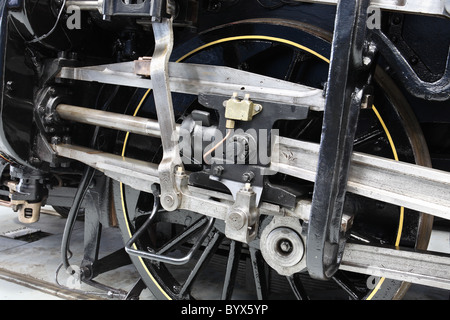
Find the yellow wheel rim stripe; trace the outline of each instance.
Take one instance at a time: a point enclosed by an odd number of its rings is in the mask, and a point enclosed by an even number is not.
[[[298,43],[285,39],[276,37],[259,35],[244,35],[224,38],[205,44],[191,51],[180,58],[175,62],[181,62],[198,52],[205,49],[218,44],[227,42],[245,40],[256,40],[271,41],[281,43],[292,46],[310,53],[329,64],[330,60],[317,52]],[[387,137],[396,161],[398,161],[397,151],[389,131],[384,121],[375,106],[371,107],[380,122]],[[148,269],[141,257],[139,257],[140,262],[149,276],[156,286],[167,299],[171,300],[170,296],[159,284]],[[123,188],[123,184],[120,183],[121,200],[124,217],[130,239],[132,236],[131,230],[128,223],[127,212],[125,204]],[[400,213],[399,224],[395,246],[399,246],[403,226],[404,214],[404,207],[400,207]],[[144,103],[151,90],[152,89],[148,89],[142,98],[135,110],[133,116],[136,116]],[[377,293],[385,279],[386,278],[382,277],[368,297],[367,300],[371,300],[376,293]],[[129,132],[127,132],[124,140],[121,157],[125,156],[126,149],[129,136]]]

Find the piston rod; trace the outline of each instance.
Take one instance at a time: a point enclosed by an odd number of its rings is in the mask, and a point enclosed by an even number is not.
[[[155,137],[160,137],[161,135],[158,121],[142,117],[137,117],[110,112],[103,111],[66,104],[61,104],[56,107],[56,112],[62,119],[113,129],[143,135]],[[179,130],[179,126],[177,126],[177,131]]]

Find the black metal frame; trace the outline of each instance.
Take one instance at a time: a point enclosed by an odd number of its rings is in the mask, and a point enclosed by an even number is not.
[[[366,93],[370,94],[371,67],[376,49],[400,75],[401,81],[407,91],[413,96],[432,101],[447,101],[450,97],[450,50],[447,59],[446,68],[442,77],[434,82],[426,82],[419,77],[410,63],[390,39],[379,28],[368,32],[366,25],[369,1],[363,0],[355,2],[343,0],[338,3],[328,83],[326,90],[326,101],[318,168],[314,189],[311,216],[308,226],[307,263],[309,272],[312,277],[320,279],[329,279],[338,270],[345,240],[345,236],[340,229],[350,157],[353,146],[353,141],[362,100]]]
[[[328,83],[326,90],[326,101],[317,175],[315,182],[310,220],[308,225],[307,264],[310,276],[320,279],[329,279],[338,270],[345,242],[345,236],[340,229],[350,157],[352,150],[357,121],[363,97],[370,90],[371,66],[375,49],[401,74],[400,78],[406,90],[414,96],[428,100],[443,101],[450,99],[450,50],[445,71],[440,79],[432,83],[421,80],[408,61],[390,39],[378,28],[369,33],[366,27],[368,9],[370,2],[365,0],[355,1],[342,0],[338,3]]]
[[[141,3],[133,4],[126,4],[122,1],[110,0],[104,0],[102,5],[103,13],[104,17],[117,16],[124,16],[147,17],[151,17],[152,21],[160,22],[163,17],[168,17],[168,11],[171,11],[173,5],[170,0],[145,0]]]
[[[335,30],[332,45],[332,50],[326,95],[326,100],[317,174],[315,182],[310,219],[308,224],[307,249],[306,257],[308,271],[312,277],[320,279],[329,279],[338,269],[340,260],[343,253],[345,238],[340,229],[346,190],[347,179],[357,122],[362,99],[368,86],[370,71],[369,65],[363,58],[372,59],[368,54],[366,35],[367,10],[371,1],[365,0],[341,0],[338,5],[335,21]]]
[[[134,300],[138,299],[141,291],[145,288],[140,278],[129,292],[106,285],[95,280],[95,278],[99,275],[132,263],[130,258],[123,247],[99,259],[100,243],[103,227],[108,226],[109,222],[107,218],[110,206],[110,197],[104,197],[103,194],[110,195],[110,179],[102,175],[96,176],[90,167],[85,173],[86,181],[77,192],[83,193],[85,195],[80,197],[75,196],[75,200],[72,207],[67,220],[62,242],[61,254],[63,262],[62,266],[69,270],[69,257],[67,255],[70,251],[69,247],[71,235],[71,231],[76,220],[81,206],[84,206],[85,213],[84,220],[84,247],[83,258],[80,264],[80,281],[105,292],[104,295],[111,298]],[[95,181],[94,186],[91,184],[91,175]]]
[[[447,58],[446,67],[443,76],[434,82],[427,82],[419,78],[419,77],[409,62],[402,54],[395,44],[384,34],[382,30],[376,29],[373,33],[373,38],[376,44],[377,48],[384,57],[400,74],[401,81],[407,91],[413,96],[427,100],[436,101],[447,101],[450,97],[450,48]]]
[[[269,174],[266,168],[271,164],[265,163],[260,158],[259,150],[252,150],[257,154],[248,162],[248,155],[245,161],[240,162],[235,159],[222,161],[224,163],[212,163],[209,170],[198,172],[190,173],[190,183],[207,188],[211,186],[211,178],[223,186],[217,186],[221,191],[228,192],[225,181],[235,181],[239,183],[251,182],[252,186],[262,190],[261,196],[258,200],[263,200],[282,205],[291,209],[295,208],[297,198],[301,192],[296,193],[282,188],[271,183],[268,178]],[[254,129],[267,128],[272,128],[274,123],[279,120],[301,120],[306,119],[309,113],[309,108],[302,106],[293,106],[254,100],[253,102],[263,105],[264,112],[255,116],[250,122],[237,121],[236,127],[236,131],[247,132]],[[199,104],[216,111],[219,115],[220,121],[216,128],[221,132],[225,132],[225,113],[223,104],[229,97],[217,95],[203,94],[199,94]],[[267,150],[262,150],[263,154],[270,156],[272,131],[267,129],[267,136],[263,137],[260,133],[256,133],[255,140],[262,139],[266,139],[267,143]],[[248,173],[252,174],[251,178],[246,181],[245,177]],[[216,157],[221,160],[222,155]]]

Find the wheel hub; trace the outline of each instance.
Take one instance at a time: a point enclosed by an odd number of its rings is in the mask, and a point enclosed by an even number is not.
[[[267,227],[265,227],[262,233],[260,244],[262,254],[266,262],[281,275],[289,276],[304,269],[307,266],[304,258],[305,249],[304,243],[304,237],[301,235],[302,231],[302,227],[298,219],[286,217],[274,217]]]
[[[300,237],[296,232],[291,229],[284,227],[280,227],[271,231],[266,239],[267,243],[266,244],[268,252],[271,256],[276,258],[279,260],[278,264],[283,267],[290,267],[296,265],[302,259],[304,251],[303,242]]]

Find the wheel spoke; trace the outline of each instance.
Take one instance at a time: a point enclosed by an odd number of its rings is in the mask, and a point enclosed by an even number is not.
[[[160,249],[157,253],[158,254],[162,254],[170,250],[178,245],[184,241],[190,236],[191,236],[200,231],[202,226],[207,222],[207,218],[201,218],[194,223],[186,229],[179,235],[171,240]]]
[[[285,75],[284,80],[289,81],[294,81],[294,78],[298,73],[301,63],[312,58],[313,57],[309,54],[301,51],[295,50],[293,53],[292,57]]]
[[[367,132],[363,134],[359,134],[359,136],[355,138],[354,143],[354,148],[358,147],[361,145],[367,144],[376,140],[383,136],[383,131],[380,130],[380,129],[376,129],[369,132]]]
[[[257,296],[258,300],[264,300],[268,298],[268,288],[267,284],[264,260],[260,251],[257,249],[250,247],[249,250],[250,251],[251,265],[252,266],[255,283]]]
[[[224,238],[223,234],[219,232],[215,232],[212,238],[207,245],[204,250],[199,259],[190,273],[184,284],[179,292],[180,296],[183,296],[190,291],[201,270],[206,266],[214,254]]]
[[[239,264],[239,258],[241,253],[242,243],[232,240],[230,246],[230,250],[226,270],[223,289],[222,294],[222,300],[227,300],[231,299],[235,283],[237,273]]]
[[[363,294],[360,290],[358,290],[342,271],[339,271],[335,273],[335,274],[332,278],[339,286],[347,292],[351,300],[359,300],[362,298]]]
[[[298,300],[310,300],[309,296],[305,290],[303,285],[298,274],[295,274],[290,276],[286,276],[286,277],[295,296]]]

